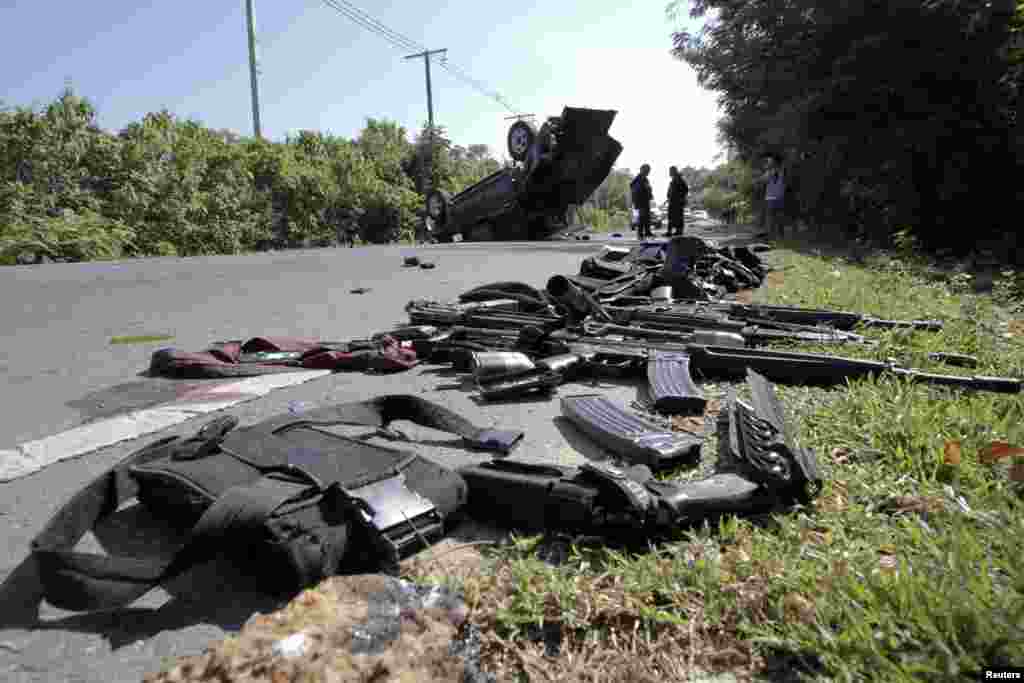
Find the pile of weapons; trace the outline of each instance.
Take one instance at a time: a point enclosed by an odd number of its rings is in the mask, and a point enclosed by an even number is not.
[[[411,341],[419,357],[433,363],[451,363],[455,369],[474,373],[482,399],[507,400],[538,391],[549,391],[564,381],[586,375],[625,375],[646,370],[654,409],[663,414],[699,410],[706,402],[689,375],[693,371],[707,377],[743,375],[748,367],[778,382],[832,384],[885,372],[924,382],[961,388],[1018,394],[1020,379],[933,374],[887,362],[760,348],[767,342],[810,342],[820,344],[871,344],[875,343],[852,330],[855,326],[939,330],[943,323],[933,320],[896,321],[879,319],[857,313],[719,301],[657,301],[630,295],[631,305],[621,305],[621,299],[604,304],[562,275],[549,279],[544,293],[522,283],[496,283],[469,291],[456,303],[413,301],[407,305],[411,326],[387,332],[397,339]],[[978,359],[964,354],[941,352],[928,354],[929,359],[963,367],[976,367]]]
[[[532,394],[552,393],[562,383],[583,378],[646,376],[650,408],[661,415],[703,414],[707,399],[691,377],[742,377],[750,370],[775,382],[804,384],[841,384],[847,380],[886,373],[922,382],[957,388],[1009,393],[1021,392],[1020,379],[937,374],[900,366],[894,359],[886,362],[763,348],[766,342],[802,341],[823,344],[874,344],[853,330],[856,326],[940,330],[943,323],[933,320],[882,320],[858,313],[720,301],[696,300],[680,301],[584,290],[570,276],[551,276],[543,292],[523,283],[501,282],[475,288],[462,295],[459,302],[412,301],[406,306],[410,325],[385,333],[411,344],[420,358],[472,374],[480,397],[487,401],[511,401]],[[693,455],[693,441],[667,430],[598,395],[564,397],[561,402],[564,415],[625,461],[661,468]],[[975,357],[952,353],[929,353],[930,359],[963,367],[976,367]],[[643,271],[629,275],[636,281],[649,276]]]
[[[702,436],[668,429],[664,415],[704,415],[707,400],[690,373],[702,378],[747,378],[755,398],[753,407],[738,400],[734,391],[718,418],[719,466],[714,477],[685,485],[690,514],[752,511],[754,500],[796,503],[820,485],[813,453],[795,445],[783,422],[782,410],[768,382],[835,385],[856,378],[885,374],[955,388],[1019,394],[1022,380],[1010,378],[937,374],[901,366],[893,358],[885,362],[765,348],[766,343],[875,344],[853,330],[858,327],[941,330],[940,320],[882,320],[858,313],[727,301],[709,296],[726,274],[758,285],[767,271],[749,250],[725,256],[720,250],[700,249],[683,257],[686,267],[673,272],[672,251],[649,263],[639,259],[601,271],[612,260],[586,260],[579,276],[551,276],[543,291],[521,282],[499,282],[477,287],[461,295],[458,302],[412,301],[406,306],[410,325],[384,333],[412,346],[420,359],[471,374],[483,401],[506,401],[551,392],[567,381],[608,377],[645,377],[649,411],[663,415],[660,420],[640,415],[596,393],[561,397],[561,414],[631,469],[621,471],[624,495],[650,492],[664,500],[648,473],[699,459]],[[487,466],[490,478],[544,477],[544,467],[497,460]],[[518,503],[497,488],[485,496],[490,513],[513,520]],[[978,366],[976,357],[955,353],[929,353],[929,359],[966,368]],[[550,477],[566,477],[548,466]],[[719,278],[718,284],[706,282],[706,275]]]
[[[631,250],[609,247],[600,255],[585,258],[581,263],[578,276],[572,278],[577,285],[590,290],[601,290],[620,295],[626,290],[649,289],[651,285],[643,279],[636,281],[631,277],[640,274],[656,277],[654,273],[662,268],[667,252],[671,250],[675,258],[684,260],[690,297],[706,299],[720,298],[723,294],[761,286],[769,270],[755,252],[768,248],[768,245],[730,246],[717,246],[711,241],[691,236],[673,238],[668,244],[649,244]]]

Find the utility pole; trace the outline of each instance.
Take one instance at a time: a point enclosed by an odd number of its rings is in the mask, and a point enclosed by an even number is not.
[[[254,0],[246,0],[247,29],[250,71],[252,111],[255,138],[262,138],[261,129],[259,100],[258,77],[258,64],[256,46],[256,35],[254,17]]]
[[[424,185],[425,193],[429,191],[433,186],[432,168],[434,145],[434,124],[432,98],[432,92],[430,68],[430,59],[431,55],[442,53],[446,53],[447,49],[440,49],[436,50],[427,50],[423,52],[404,57],[407,59],[424,58],[428,112],[428,124],[429,128],[428,149],[428,159],[424,168],[425,180]]]

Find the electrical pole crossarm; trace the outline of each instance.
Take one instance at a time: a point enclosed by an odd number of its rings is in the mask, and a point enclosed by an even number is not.
[[[439,49],[435,50],[427,50],[423,52],[411,55],[405,57],[405,59],[412,59],[423,58],[425,65],[425,71],[427,91],[428,107],[428,123],[432,130],[433,126],[432,88],[431,84],[430,63],[430,57],[435,54],[446,53],[447,49]]]

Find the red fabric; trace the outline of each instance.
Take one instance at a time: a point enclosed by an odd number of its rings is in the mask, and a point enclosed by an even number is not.
[[[342,351],[312,339],[280,337],[255,337],[245,342],[233,341],[219,343],[202,352],[191,352],[174,349],[161,349],[154,354],[151,370],[157,374],[175,375],[178,371],[191,369],[207,376],[218,376],[218,368],[225,368],[221,375],[230,376],[226,368],[245,368],[254,372],[266,367],[265,372],[281,372],[290,361],[267,361],[260,363],[238,363],[242,353],[285,351],[305,352],[299,361],[302,367],[310,369],[345,370],[357,370],[383,372],[396,372],[409,369],[419,363],[412,348],[405,348],[393,338],[386,336],[374,342],[358,342],[351,344],[352,350]]]
[[[175,363],[186,365],[225,365],[232,364],[236,361],[225,360],[220,354],[215,351],[193,352],[182,351],[175,349],[173,353]]]
[[[401,347],[397,341],[390,337],[383,337],[380,341],[381,346],[377,349],[368,349],[350,352],[331,350],[323,350],[306,355],[302,360],[303,367],[314,369],[349,370],[371,370],[379,372],[395,372],[409,369],[418,363],[414,350]]]
[[[237,363],[242,351],[242,344],[236,341],[232,341],[214,345],[204,352],[210,354],[215,358],[227,363]]]
[[[286,352],[304,352],[313,350],[322,346],[322,342],[313,339],[286,337],[254,337],[245,342],[241,347],[242,353],[269,352],[281,351]]]

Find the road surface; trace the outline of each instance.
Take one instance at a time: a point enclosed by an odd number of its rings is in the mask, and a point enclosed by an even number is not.
[[[154,348],[171,345],[200,350],[213,340],[268,335],[305,336],[333,340],[355,339],[406,321],[404,306],[410,298],[452,299],[474,285],[511,279],[541,286],[552,273],[576,273],[581,258],[597,250],[596,242],[562,242],[307,250],[234,256],[0,268],[0,315],[6,324],[0,362],[5,410],[0,415],[0,448],[53,434],[105,413],[96,396],[112,396],[110,386],[138,383]],[[28,555],[30,541],[69,496],[133,451],[164,436],[192,434],[204,420],[199,417],[161,431],[57,463],[28,476],[0,485],[0,514],[6,551],[0,565],[0,679],[8,682],[75,681],[101,683],[136,681],[176,656],[199,653],[211,641],[239,628],[255,611],[270,612],[285,601],[268,597],[249,567],[219,560],[195,569],[122,611],[73,615],[40,602],[40,587]],[[558,419],[557,399],[480,406],[458,378],[429,367],[387,376],[343,372],[285,389],[227,410],[247,425],[298,405],[359,400],[386,393],[421,393],[481,424],[523,429],[527,435],[514,457],[530,461],[577,463],[586,458],[605,459],[606,453]],[[175,545],[167,530],[130,507],[82,543],[79,549],[104,552],[166,552]],[[624,405],[637,398],[636,383],[565,386],[561,394],[601,392]],[[418,451],[454,467],[484,457],[440,446],[418,446]],[[111,336],[173,334],[171,341],[137,345],[110,345]],[[436,269],[402,268],[402,258],[412,255],[437,262]],[[429,430],[406,429],[412,438],[430,438]],[[141,525],[152,533],[125,533]],[[357,287],[370,288],[367,294],[350,294]]]

